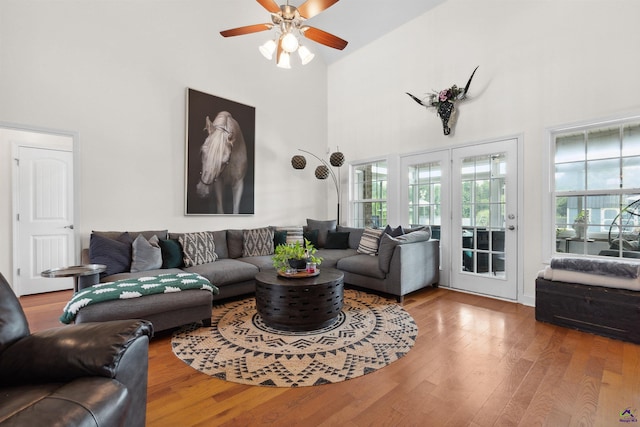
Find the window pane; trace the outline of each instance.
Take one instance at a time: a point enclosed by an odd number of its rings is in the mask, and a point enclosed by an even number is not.
[[[580,161],[585,159],[585,148],[584,135],[582,132],[578,134],[562,136],[556,139],[556,148],[555,163],[562,163]]]
[[[490,189],[489,180],[479,180],[475,182],[476,190],[475,199],[476,203],[488,203],[490,200]]]
[[[555,183],[556,191],[577,191],[585,189],[585,163],[583,162],[576,163],[556,164]]]
[[[640,125],[632,125],[628,126],[625,126],[623,132],[623,156],[636,156],[640,155]]]
[[[609,160],[597,160],[587,162],[587,190],[616,189],[620,188],[620,158]]]
[[[476,226],[485,227],[489,225],[489,221],[490,211],[488,204],[476,204],[475,224]]]
[[[587,159],[590,160],[596,159],[619,158],[620,156],[620,127],[609,129],[601,129],[589,132],[587,136],[588,141],[587,146]]]
[[[475,169],[475,179],[489,179],[491,175],[491,158],[492,157],[488,156],[475,157],[476,162]]]
[[[623,188],[640,188],[640,157],[633,157],[629,158],[625,158],[622,162],[623,166],[622,165]]]

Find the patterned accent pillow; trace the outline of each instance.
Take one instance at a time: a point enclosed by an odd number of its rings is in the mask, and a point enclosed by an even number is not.
[[[367,254],[372,256],[377,255],[378,250],[381,236],[384,230],[379,229],[365,228],[360,241],[357,251],[358,253]]]
[[[274,238],[274,233],[272,227],[263,227],[265,228],[243,230],[243,257],[271,255],[274,253],[274,246],[273,242]]]
[[[276,226],[275,231],[286,231],[286,244],[293,244],[297,242],[304,243],[303,236],[303,226]]]
[[[179,236],[179,242],[183,250],[183,258],[184,266],[188,267],[213,262],[217,259],[217,255],[215,252],[214,236],[212,232],[198,232],[194,233],[186,233]]]

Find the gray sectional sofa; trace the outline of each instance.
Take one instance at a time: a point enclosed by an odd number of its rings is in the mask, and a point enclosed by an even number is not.
[[[200,233],[169,233],[165,230],[136,232],[92,232],[90,247],[82,250],[82,263],[107,264],[107,272],[99,278],[102,283],[134,277],[152,276],[166,273],[193,272],[203,276],[219,289],[219,293],[212,296],[213,300],[222,300],[255,292],[254,276],[260,271],[273,270],[271,255],[263,248],[263,254],[254,255],[256,248],[247,236],[256,231],[271,233],[270,239],[282,238],[282,227],[266,227],[252,230],[224,230]],[[365,229],[336,226],[334,222],[309,220],[308,226],[299,229],[306,237],[308,231],[316,240],[317,256],[324,258],[319,269],[333,268],[343,272],[345,284],[395,297],[399,302],[407,294],[430,285],[437,286],[439,278],[439,240],[431,239],[429,228],[394,237],[385,233],[381,233],[376,255],[360,253],[359,249]],[[104,302],[112,307],[89,306],[80,310],[76,322],[110,320],[116,311],[119,317],[141,317],[153,321],[156,332],[194,321],[207,321],[206,305],[211,303],[211,292],[205,297],[194,293],[203,291],[182,292],[180,303],[184,306],[177,307],[173,316],[166,316],[174,302],[174,296],[152,295],[141,298],[145,302],[134,302],[130,300]],[[215,245],[214,260],[189,262],[196,265],[168,265],[163,249],[163,268],[154,268],[137,271],[132,267],[125,266],[128,254],[122,254],[120,271],[111,267],[119,261],[112,256],[123,248],[130,247],[132,238],[142,234],[149,241],[156,235],[161,243],[182,242],[183,250],[190,244],[186,238],[191,234],[209,234]],[[342,237],[343,245],[338,248],[331,243],[337,235]],[[197,314],[188,308],[189,303],[198,305]],[[198,242],[197,246],[206,253],[206,243]],[[137,308],[154,311],[141,313]],[[100,252],[108,258],[100,257]]]

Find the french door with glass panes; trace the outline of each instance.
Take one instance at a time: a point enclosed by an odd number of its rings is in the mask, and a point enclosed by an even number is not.
[[[450,189],[450,150],[433,152],[406,156],[401,158],[400,165],[402,171],[401,178],[401,224],[411,227],[430,226],[432,231],[432,238],[440,239],[440,284],[447,287],[449,283],[450,249],[449,243],[450,235],[450,213],[449,209]]]
[[[452,149],[452,190],[451,287],[457,289],[508,299],[517,299],[517,208],[518,204],[517,139],[499,141]]]

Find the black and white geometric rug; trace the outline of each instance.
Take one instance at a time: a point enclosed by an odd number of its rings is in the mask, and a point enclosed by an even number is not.
[[[412,317],[395,301],[363,292],[347,289],[344,293],[344,301],[342,313],[333,325],[318,330],[302,332],[292,332],[276,330],[264,324],[256,311],[254,297],[213,307],[212,327],[187,326],[173,334],[172,347],[175,355],[196,370],[223,380],[244,384],[277,387],[294,387],[318,385],[339,382],[367,374],[383,367],[404,356],[415,343],[418,329]]]

